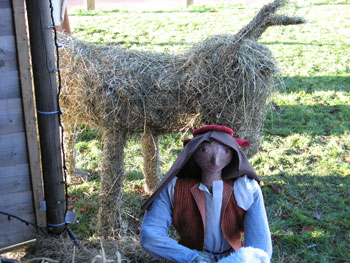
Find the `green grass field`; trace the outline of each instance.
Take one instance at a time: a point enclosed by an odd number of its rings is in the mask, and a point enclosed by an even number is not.
[[[291,2],[281,9],[281,13],[302,16],[307,20],[307,24],[287,27],[270,27],[259,41],[268,47],[279,62],[280,75],[285,83],[271,98],[263,133],[260,152],[250,159],[252,164],[262,179],[262,186],[273,239],[274,252],[272,262],[350,262],[350,1],[322,0]],[[70,22],[74,36],[93,43],[116,44],[133,49],[156,52],[180,53],[197,43],[214,34],[233,34],[248,23],[261,6],[237,5],[195,6],[187,10],[137,12],[124,10],[92,11],[76,10],[70,13]],[[87,130],[79,135],[77,146],[77,166],[88,174],[86,183],[69,187],[74,208],[79,214],[80,223],[70,226],[79,238],[89,240],[94,234],[94,225],[96,221],[99,171],[102,156],[98,131]],[[141,150],[138,135],[127,142],[123,207],[124,218],[128,227],[124,234],[137,236],[141,218],[137,214],[142,201],[143,183]],[[161,144],[162,172],[166,173],[181,149],[183,134],[162,135]]]

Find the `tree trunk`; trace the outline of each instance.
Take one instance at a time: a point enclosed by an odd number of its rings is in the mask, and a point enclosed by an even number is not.
[[[146,181],[145,186],[145,190],[148,192],[152,192],[156,187],[160,179],[160,162],[159,145],[158,147],[159,141],[159,136],[153,136],[149,130],[146,130],[142,136],[142,150],[144,162],[143,169],[145,180]]]
[[[127,138],[127,133],[123,131],[118,131],[105,129],[103,135],[102,142],[103,140],[103,155],[104,157],[102,165],[101,182],[100,180],[101,187],[99,197],[99,207],[97,231],[99,236],[106,238],[112,235],[121,225],[121,210],[120,212],[122,193],[122,184],[124,177],[124,149]]]

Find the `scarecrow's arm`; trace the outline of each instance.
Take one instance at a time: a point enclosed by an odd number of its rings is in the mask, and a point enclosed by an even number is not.
[[[272,246],[271,235],[268,223],[264,202],[262,193],[261,188],[257,185],[257,189],[254,194],[254,201],[247,211],[244,224],[245,228],[245,236],[244,247],[250,247],[259,248],[265,251],[271,259],[272,251]]]
[[[141,232],[140,241],[141,245],[153,256],[157,258],[161,258],[169,260],[173,262],[193,262],[199,256],[198,252],[181,245],[173,239],[168,237],[168,229],[172,222],[172,211],[170,198],[168,194],[167,188],[165,188],[154,201],[150,209],[146,211],[143,221]]]

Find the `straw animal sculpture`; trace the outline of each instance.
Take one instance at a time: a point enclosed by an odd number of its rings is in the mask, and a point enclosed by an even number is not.
[[[276,11],[285,0],[276,0],[262,8],[249,24],[234,35],[221,35],[213,36],[194,46],[182,54],[177,55],[130,50],[117,46],[95,45],[62,35],[60,39],[64,47],[61,52],[63,80],[65,89],[62,94],[62,105],[64,109],[64,124],[73,127],[75,123],[83,123],[102,129],[103,153],[100,200],[99,227],[108,231],[114,227],[120,218],[119,205],[122,192],[121,188],[124,175],[123,150],[129,134],[143,133],[143,149],[146,183],[152,190],[157,183],[158,155],[157,135],[183,131],[206,124],[220,124],[233,128],[236,136],[250,141],[251,146],[246,153],[250,156],[256,152],[259,146],[262,128],[265,117],[266,101],[275,86],[276,63],[269,50],[257,41],[266,28],[273,25],[284,25],[304,23],[302,18],[276,15]],[[155,179],[147,181],[152,175]]]

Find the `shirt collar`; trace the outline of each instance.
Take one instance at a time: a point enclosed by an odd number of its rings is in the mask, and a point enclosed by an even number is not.
[[[217,181],[213,181],[213,192],[217,191],[219,188],[219,190],[222,189],[223,184],[223,180],[215,180]],[[210,192],[207,186],[201,182],[199,186],[199,189],[205,192],[210,193]]]

